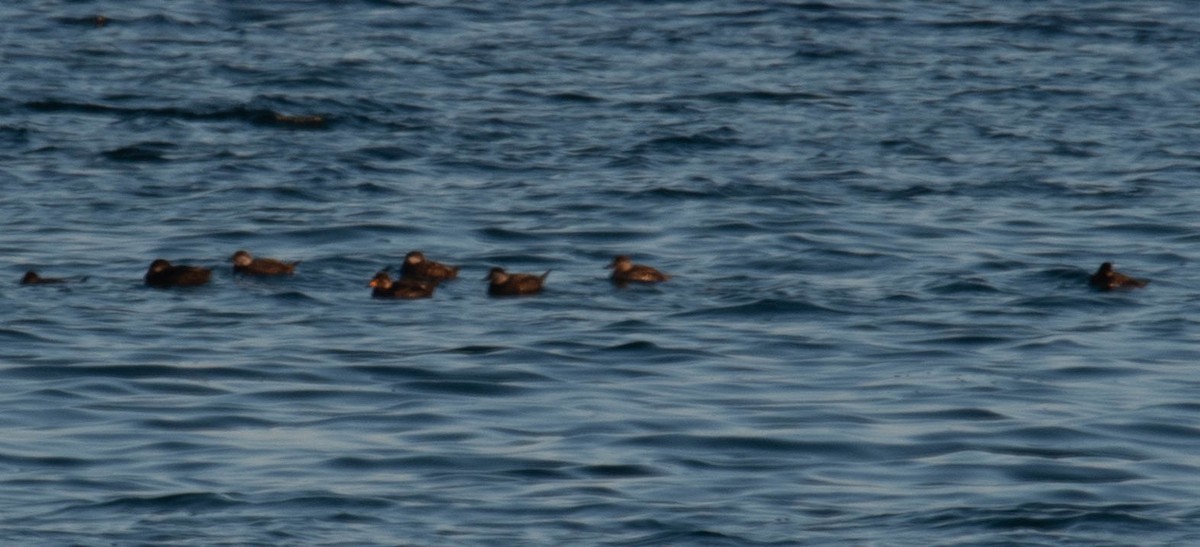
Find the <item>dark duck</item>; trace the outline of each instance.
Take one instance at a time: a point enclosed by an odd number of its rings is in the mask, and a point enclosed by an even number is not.
[[[1145,287],[1149,282],[1149,280],[1134,278],[1114,270],[1111,262],[1104,262],[1094,274],[1090,277],[1089,284],[1094,288],[1105,291],[1116,289],[1128,289]]]
[[[367,285],[373,288],[372,296],[378,298],[416,299],[432,297],[436,287],[436,282],[407,279],[392,280],[389,274],[385,271],[379,271]]]
[[[624,255],[620,255],[615,257],[607,267],[613,270],[611,281],[619,286],[623,286],[633,283],[657,283],[669,280],[670,276],[652,267],[633,263],[631,257]]]
[[[206,284],[210,281],[212,270],[200,267],[181,265],[177,266],[164,259],[156,259],[150,266],[144,278],[145,284],[154,287],[174,287],[197,286]]]
[[[25,285],[50,284],[59,284],[66,283],[67,279],[57,278],[44,278],[32,270],[25,273],[20,282],[20,284]]]
[[[511,296],[536,294],[542,291],[545,280],[549,274],[549,270],[540,275],[528,274],[509,274],[504,269],[493,266],[485,280],[490,281],[488,293],[493,296]]]
[[[426,259],[422,252],[414,250],[408,253],[401,268],[401,277],[408,279],[426,280],[438,282],[457,278],[459,267],[446,265]]]
[[[240,250],[230,257],[233,264],[233,271],[238,274],[266,277],[273,276],[283,276],[292,275],[300,261],[284,262],[279,260],[267,258],[255,258],[248,251]]]

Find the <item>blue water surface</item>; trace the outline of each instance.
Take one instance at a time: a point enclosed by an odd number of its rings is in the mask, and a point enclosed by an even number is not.
[[[1191,267],[1200,241],[1200,11],[1187,1],[1017,2],[453,1],[102,2],[57,0],[0,5],[0,541],[13,545],[1127,545],[1200,543],[1200,374],[1199,277]],[[366,281],[413,249],[463,270],[422,301],[372,300]],[[141,277],[154,258],[216,268],[210,286],[174,290],[147,289]],[[543,295],[489,299],[483,277],[491,266],[550,275]],[[227,258],[239,249],[302,262],[294,278],[235,278]],[[673,274],[663,285],[616,289],[603,266],[620,253]],[[1086,279],[1103,260],[1152,283],[1138,291],[1094,292]],[[75,281],[64,285],[18,286],[29,269]]]

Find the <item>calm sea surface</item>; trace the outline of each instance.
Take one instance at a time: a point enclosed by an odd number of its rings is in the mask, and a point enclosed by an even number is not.
[[[4,2],[0,14],[0,542],[6,545],[1184,545],[1200,543],[1200,117],[1200,10],[1190,1],[1045,2],[456,1],[91,2]],[[429,301],[373,301],[366,281],[414,249],[464,269]],[[217,268],[209,287],[179,290],[146,289],[141,276],[154,258]],[[481,279],[491,266],[550,274],[544,295],[492,300]],[[303,262],[293,278],[260,280],[233,277],[227,258],[238,249]],[[603,267],[618,253],[675,275],[661,286],[614,289]],[[1104,293],[1088,289],[1087,277],[1103,260],[1153,282],[1144,290]],[[18,286],[28,269],[87,281],[57,286]]]

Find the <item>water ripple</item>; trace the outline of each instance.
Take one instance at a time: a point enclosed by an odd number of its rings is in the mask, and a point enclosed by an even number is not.
[[[395,545],[398,529],[411,544],[1059,545],[1196,543],[1197,442],[1195,281],[1197,145],[1193,78],[1200,19],[1185,3],[1129,2],[1067,8],[1053,3],[725,2],[447,3],[404,1],[155,4],[136,0],[112,11],[88,4],[4,3],[6,91],[0,99],[0,313],[1,535],[11,544]],[[366,281],[416,248],[463,269],[427,300],[373,300]],[[188,290],[147,289],[141,276],[156,257],[215,268],[210,285]],[[491,299],[481,278],[491,266],[551,274],[547,292],[527,298]],[[303,263],[293,276],[263,279],[232,274],[228,256],[241,249]],[[667,283],[618,289],[603,266],[622,253],[675,275]],[[1104,260],[1152,283],[1142,291],[1096,291],[1086,281]],[[18,286],[28,269],[71,282],[52,286]]]

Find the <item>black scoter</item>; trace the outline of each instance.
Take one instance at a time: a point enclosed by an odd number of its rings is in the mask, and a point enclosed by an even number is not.
[[[414,250],[408,253],[401,268],[401,277],[422,280],[444,281],[457,278],[459,267],[446,265],[426,259],[422,252]]]
[[[66,283],[67,279],[57,278],[43,278],[34,271],[30,270],[24,274],[20,282],[23,285],[46,284],[59,284]]]
[[[156,259],[150,266],[144,278],[145,284],[154,287],[173,287],[196,286],[207,284],[211,278],[212,269],[184,265],[176,266],[163,259]]]
[[[622,286],[632,283],[655,283],[669,280],[670,276],[652,267],[632,263],[631,257],[624,255],[620,255],[615,257],[607,267],[613,269],[611,279],[613,283]]]
[[[551,270],[540,275],[528,274],[509,274],[503,268],[493,267],[485,279],[490,281],[488,292],[493,296],[508,296],[537,294],[542,291],[544,282]]]
[[[231,258],[233,265],[233,271],[238,274],[260,276],[281,276],[292,275],[300,261],[286,262],[268,258],[256,258],[244,250],[238,250]]]
[[[1089,278],[1089,284],[1094,288],[1105,291],[1114,289],[1135,288],[1145,287],[1149,282],[1149,280],[1134,278],[1114,270],[1111,262],[1104,262],[1094,274]]]
[[[373,288],[372,296],[379,298],[416,299],[432,297],[436,287],[436,282],[407,279],[392,280],[389,274],[385,271],[379,271],[367,285]]]

